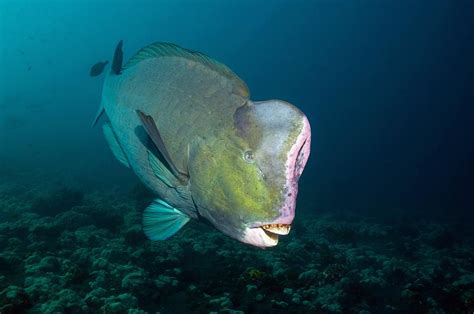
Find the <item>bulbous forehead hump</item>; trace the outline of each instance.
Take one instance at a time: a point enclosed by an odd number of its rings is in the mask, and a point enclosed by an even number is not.
[[[249,101],[235,111],[233,118],[236,135],[244,139],[248,144],[250,148],[255,150],[265,148],[267,149],[271,147],[274,152],[285,150],[286,144],[295,141],[300,132],[303,125],[304,114],[297,108],[289,103],[279,100],[268,100],[270,101],[255,102]]]

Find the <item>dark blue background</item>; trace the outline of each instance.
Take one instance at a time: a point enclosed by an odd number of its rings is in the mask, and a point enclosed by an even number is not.
[[[5,1],[0,4],[0,175],[6,179],[36,180],[40,184],[62,181],[81,185],[84,189],[128,188],[137,182],[134,176],[114,161],[98,128],[89,128],[100,101],[102,80],[88,77],[89,66],[99,60],[110,59],[116,42],[124,38],[126,59],[144,45],[157,41],[168,41],[205,53],[227,64],[249,84],[253,100],[278,98],[292,102],[308,114],[313,130],[312,155],[301,181],[299,205],[301,211],[330,210],[356,210],[383,213],[417,213],[426,217],[463,218],[470,215],[473,207],[474,85],[474,6],[472,1],[335,1],[18,1]]]

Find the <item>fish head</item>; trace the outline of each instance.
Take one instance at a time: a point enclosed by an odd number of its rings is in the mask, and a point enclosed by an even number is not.
[[[298,188],[298,179],[302,173],[310,153],[311,132],[308,120],[304,114],[294,106],[279,99],[259,102],[248,101],[234,112],[232,119],[234,121],[208,138],[199,138],[190,149],[189,168],[191,193],[200,215],[207,219],[220,231],[242,242],[263,248],[277,245],[279,235],[288,234],[295,215],[296,199]]]

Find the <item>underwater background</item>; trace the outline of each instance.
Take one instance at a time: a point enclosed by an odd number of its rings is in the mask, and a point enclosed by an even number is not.
[[[474,313],[474,55],[474,1],[336,1],[247,1],[130,1],[76,1],[2,0],[0,10],[0,313],[306,313]],[[158,40],[202,52],[227,65],[249,85],[252,100],[281,99],[293,103],[307,115],[312,127],[311,155],[301,179],[296,216],[290,235],[281,238],[277,247],[261,250],[238,242],[198,222],[192,222],[166,242],[147,241],[141,229],[141,212],[154,198],[130,171],[117,162],[107,146],[100,127],[90,127],[99,106],[104,76],[89,77],[90,66],[99,61],[111,60],[116,43],[123,38],[125,61],[139,49]]]

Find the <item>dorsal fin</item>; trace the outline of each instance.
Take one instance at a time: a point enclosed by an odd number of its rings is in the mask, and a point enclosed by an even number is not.
[[[232,81],[239,87],[236,91],[238,94],[244,97],[249,97],[249,90],[246,84],[229,68],[225,65],[209,57],[202,53],[182,48],[174,44],[161,42],[157,42],[147,46],[138,51],[122,68],[124,70],[130,68],[144,60],[151,58],[168,57],[179,57],[203,64],[212,70]]]
[[[111,69],[114,74],[118,75],[121,73],[123,60],[123,53],[122,48],[123,44],[123,40],[120,40],[116,47],[114,54],[113,61]]]

